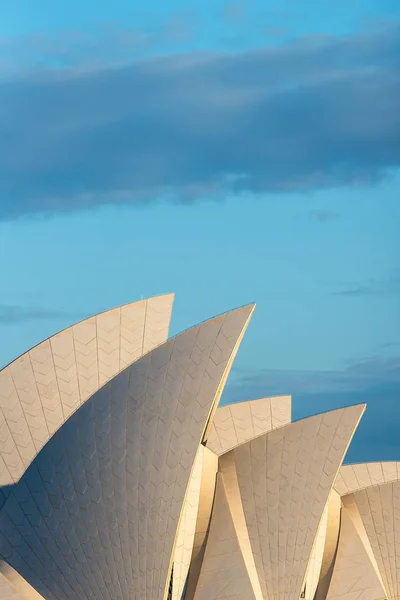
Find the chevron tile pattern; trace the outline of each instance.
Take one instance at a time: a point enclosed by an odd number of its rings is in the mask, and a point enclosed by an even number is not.
[[[256,600],[238,540],[233,518],[230,510],[222,474],[218,474],[213,512],[206,550],[194,600]]]
[[[394,481],[400,480],[400,462],[377,462],[373,463],[365,463],[350,465],[346,465],[342,466],[335,482],[335,489],[342,496],[364,488]]]
[[[265,398],[219,407],[216,412],[207,441],[207,447],[216,454],[220,455],[230,450],[236,446],[273,429],[286,425],[291,422],[291,396],[279,396],[271,398]]]
[[[376,570],[380,575],[387,600],[399,599],[400,595],[400,480],[369,487],[351,494],[349,498],[354,501],[377,566]]]
[[[191,472],[210,412],[222,391],[221,386],[237,346],[254,308],[250,305],[212,319],[159,346],[113,378],[80,407],[52,437],[11,491],[0,513],[0,557],[10,565],[47,600],[127,600],[133,598],[144,600],[163,600],[168,583],[178,526]],[[89,348],[87,356],[91,354],[92,331],[90,322],[80,338]]]
[[[342,508],[342,519],[338,550],[332,577],[327,597],[327,600],[376,600],[385,597],[385,593],[382,587],[374,567],[369,558],[364,545],[358,534],[355,526],[346,508]]]
[[[291,396],[268,397],[218,408],[218,403],[235,356],[254,309],[252,304],[211,319],[167,341],[173,294],[125,305],[82,321],[49,338],[0,371],[0,600],[400,600],[400,463],[386,462],[342,466],[343,459],[366,405],[343,408],[291,423]]]
[[[251,584],[251,588],[256,600],[262,600],[262,592],[258,576],[253,553],[240,492],[235,460],[233,452],[229,452],[219,458],[219,471],[224,484],[226,497],[229,507],[229,511],[234,525],[237,540],[246,569]],[[211,518],[214,519],[214,512]]]
[[[19,480],[25,470],[43,446],[74,411],[81,405],[100,387],[125,367],[167,339],[173,300],[173,294],[149,299],[111,310],[81,322],[59,333],[35,347],[0,371],[0,486],[9,485]]]
[[[232,450],[236,466],[242,502],[256,567],[264,598],[273,599],[297,600],[300,596],[317,531],[335,478],[353,434],[364,411],[365,404],[318,415],[291,424],[263,435]]]

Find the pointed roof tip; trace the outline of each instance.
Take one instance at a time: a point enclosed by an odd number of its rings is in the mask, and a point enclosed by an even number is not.
[[[226,312],[233,312],[245,309],[249,309],[248,310],[251,315],[254,311],[256,307],[256,303],[255,302],[251,302],[251,303],[246,304],[230,310]]]
[[[340,408],[344,409],[349,408],[354,408],[358,407],[361,409],[365,410],[367,406],[367,403],[363,402],[359,403],[351,404],[340,407],[339,406],[339,410]]]
[[[366,410],[367,406],[367,403],[356,403],[358,404],[350,405],[342,408],[345,408],[343,409],[350,408],[359,408],[360,410],[360,416],[362,416]]]
[[[149,297],[148,299],[157,298],[166,297],[170,297],[175,298],[175,292],[165,292],[167,293],[158,294],[154,296]]]
[[[142,293],[140,299],[136,300],[133,300],[124,304],[116,306],[107,310],[112,310],[120,308],[143,301],[155,300],[157,299],[166,298],[164,299],[170,298],[175,299],[175,292],[166,292],[168,293],[155,294],[157,295],[149,296],[144,296]]]
[[[229,310],[221,314],[225,314],[225,315],[242,313],[242,314],[244,318],[244,327],[247,328],[248,324],[249,324],[254,312],[256,307],[256,303],[250,303],[245,305]]]
[[[256,305],[254,302],[249,304],[243,305],[233,308],[229,309],[217,314],[212,317],[206,319],[197,325],[208,322],[223,316],[233,315],[239,313],[243,312],[245,316],[245,322],[248,323],[255,309]]]

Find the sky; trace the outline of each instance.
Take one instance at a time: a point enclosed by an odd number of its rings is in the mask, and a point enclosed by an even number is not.
[[[176,292],[171,334],[220,313],[255,300],[257,308],[238,355],[222,401],[234,402],[281,393],[293,394],[294,418],[365,401],[368,407],[346,460],[400,460],[400,236],[400,3],[396,0],[285,0],[233,2],[166,0],[146,6],[129,0],[111,2],[42,0],[0,1],[0,365],[4,365],[36,343],[75,321],[114,306],[163,293]]]

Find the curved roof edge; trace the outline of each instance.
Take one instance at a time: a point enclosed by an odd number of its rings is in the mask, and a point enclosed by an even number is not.
[[[352,422],[353,432],[348,445],[349,446],[352,438],[367,407],[367,403],[359,403],[353,405],[322,412],[293,421],[291,421],[281,426],[259,434],[248,440],[242,442],[233,448],[232,447],[232,452],[246,444],[249,444],[253,441],[264,436],[269,436],[278,430],[284,432],[294,425],[297,424],[310,423],[317,418],[326,416],[327,421],[331,415],[339,414],[341,412],[346,415],[349,415],[352,421],[353,411],[356,415],[357,421],[355,425]],[[347,453],[348,446],[346,451]]]
[[[290,423],[291,417],[292,399],[290,395],[278,395],[280,396],[266,397],[222,406],[217,409],[214,419],[211,425],[206,445],[209,449],[219,456],[231,450],[236,446],[267,432]]]
[[[18,481],[39,451],[77,408],[87,400],[105,383],[126,367],[154,348],[167,340],[174,298],[174,294],[167,294],[131,303],[94,315],[59,332],[35,346],[0,370],[0,486],[6,486]]]
[[[400,461],[383,461],[381,462],[355,463],[342,466],[336,479],[334,487],[337,492],[342,496],[370,487],[392,482],[400,480]]]
[[[261,558],[255,565],[263,596],[278,600],[283,588],[291,598],[299,598],[306,576],[319,526],[337,474],[365,408],[365,403],[321,413],[289,424],[263,434],[241,444],[223,456],[220,465],[233,461],[252,552]],[[296,526],[285,527],[290,516],[292,523],[305,523],[301,536]],[[234,504],[233,486],[230,486],[230,493]],[[266,477],[266,468],[270,469],[270,477]],[[282,523],[284,532],[283,538],[280,534]],[[293,560],[293,556],[298,556],[299,560]]]
[[[71,588],[79,593],[81,582],[88,597],[96,596],[97,589],[115,589],[117,594],[138,597],[163,598],[169,582],[183,507],[196,456],[213,408],[218,404],[224,383],[253,310],[251,305],[215,317],[165,342],[133,363],[109,381],[70,417],[40,452],[23,478],[13,489],[0,513],[0,529],[10,528],[9,541],[16,541],[17,550],[0,536],[0,552],[37,590],[53,590],[56,582],[64,597],[69,597]],[[53,507],[50,526],[46,516],[38,523],[27,520],[20,529],[21,520],[13,520],[14,510],[30,514],[36,504],[36,492],[40,487],[40,499],[53,498],[53,491],[61,489],[65,500]],[[75,556],[75,562],[82,577],[76,576],[74,565],[70,568],[61,582],[56,573],[63,569],[70,544],[80,543],[84,555]],[[91,518],[81,509],[88,502],[97,505]],[[39,548],[36,564],[29,561],[29,548]],[[70,523],[75,533],[73,540],[65,539],[64,527],[70,528]],[[99,555],[92,549],[101,546],[102,565],[107,564],[108,572],[99,567]],[[17,498],[21,490],[28,491],[27,500],[19,505]],[[49,487],[47,477],[49,467],[55,475]],[[65,460],[66,469],[60,468],[60,454]],[[81,487],[83,471],[85,484]],[[138,488],[139,495],[131,493]],[[71,485],[75,492],[70,496]],[[138,534],[142,542],[137,544]]]
[[[44,600],[44,598],[13,568],[3,560],[0,560],[0,599],[9,600]]]

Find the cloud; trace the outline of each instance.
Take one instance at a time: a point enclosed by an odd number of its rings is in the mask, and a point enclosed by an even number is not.
[[[171,41],[179,43],[185,42],[189,40],[191,36],[191,31],[188,25],[187,20],[180,17],[176,17],[169,20],[164,24],[163,29],[163,36],[166,41]]]
[[[398,433],[400,422],[400,355],[389,358],[380,356],[354,362],[340,371],[275,371],[271,370],[253,371],[234,370],[227,386],[223,399],[223,404],[258,398],[270,395],[293,394],[293,419],[296,420],[322,412],[360,403],[367,403],[367,410],[361,421],[346,458],[346,462],[358,462],[382,460],[400,460],[400,440]]]
[[[5,304],[0,304],[0,326],[16,325],[30,321],[45,320],[51,320],[64,319],[68,317],[76,319],[77,318],[81,318],[81,315],[60,310],[50,309],[35,307],[28,307]]]
[[[311,217],[322,223],[323,223],[337,219],[340,215],[337,213],[333,211],[323,210],[311,210],[310,213]]]
[[[298,419],[325,411],[361,403],[367,403],[367,409],[356,432],[345,461],[346,463],[388,460],[395,460],[400,461],[400,440],[398,433],[400,422],[400,411],[399,407],[400,391],[400,383],[396,381],[391,383],[378,383],[367,387],[360,391],[348,392],[327,392],[322,396],[318,394],[296,394],[293,400],[293,418]]]
[[[400,385],[400,357],[381,357],[377,356],[350,363],[344,369],[336,371],[283,371],[265,369],[259,370],[235,370],[227,388],[230,401],[243,400],[245,396],[253,398],[261,397],[267,393],[272,395],[292,393],[299,394],[349,393],[361,391],[373,385],[394,383]]]
[[[42,71],[0,83],[0,219],[32,214],[77,210],[113,203],[145,204],[156,200],[192,202],[209,197],[224,197],[228,194],[257,194],[306,191],[342,185],[374,184],[400,165],[400,114],[397,103],[400,92],[400,29],[394,27],[390,32],[339,38],[305,38],[286,46],[234,54],[217,53],[163,56],[112,69]]]
[[[222,12],[223,19],[229,22],[233,21],[234,22],[242,20],[245,15],[245,6],[243,3],[239,3],[230,3],[225,6]]]
[[[383,279],[371,279],[364,283],[360,283],[351,285],[347,285],[338,291],[334,292],[334,295],[346,297],[384,296],[400,295],[400,273],[394,273],[391,278]]]

